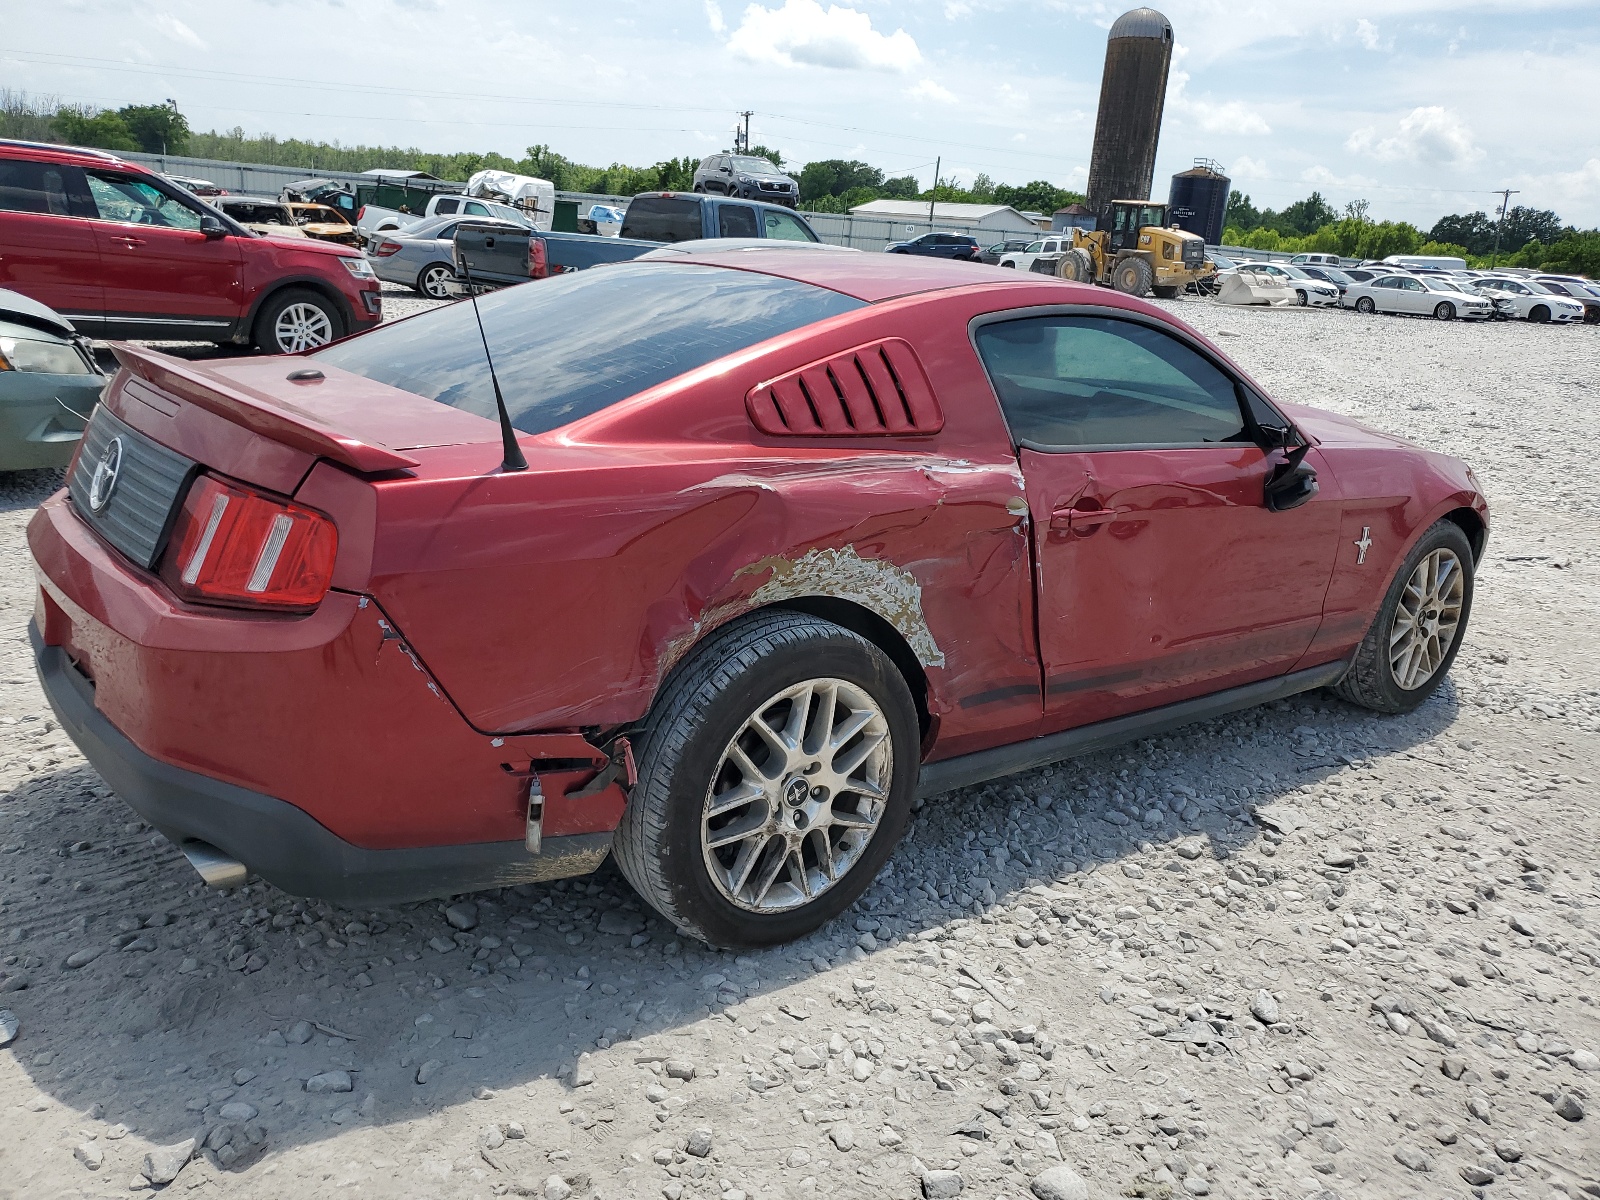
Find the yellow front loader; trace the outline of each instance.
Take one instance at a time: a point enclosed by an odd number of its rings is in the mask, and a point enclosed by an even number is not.
[[[1203,238],[1167,224],[1167,206],[1148,201],[1113,201],[1108,222],[1110,229],[1087,230],[1079,228],[1069,230],[1074,245],[1062,255],[1056,266],[1057,277],[1077,282],[1093,283],[1137,296],[1175,297],[1189,284],[1212,278],[1217,267],[1206,258]]]

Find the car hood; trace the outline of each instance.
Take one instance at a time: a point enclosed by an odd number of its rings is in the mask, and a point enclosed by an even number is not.
[[[7,289],[0,289],[0,319],[65,338],[70,337],[76,332],[72,323],[45,305],[31,298]]]
[[[1374,447],[1417,449],[1416,444],[1394,435],[1375,429],[1352,418],[1320,409],[1294,404],[1283,403],[1278,405],[1295,423],[1296,427],[1316,441],[1321,448]]]

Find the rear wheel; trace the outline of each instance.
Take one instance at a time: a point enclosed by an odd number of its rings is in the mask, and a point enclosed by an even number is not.
[[[904,679],[881,649],[848,630],[805,614],[773,610],[737,620],[716,634],[675,673],[655,704],[642,738],[638,780],[614,840],[617,864],[639,893],[669,920],[714,946],[745,948],[773,945],[805,935],[845,910],[877,875],[903,831],[918,773],[919,737],[916,710]]]
[[[1471,545],[1458,525],[1443,519],[1432,526],[1411,550],[1395,575],[1377,617],[1357,651],[1350,669],[1334,689],[1348,701],[1381,712],[1402,714],[1418,707],[1439,685],[1453,662],[1468,620],[1473,593],[1474,569]]]
[[[1547,306],[1540,304],[1531,309],[1528,318],[1531,321],[1538,323],[1548,323],[1550,319],[1550,310]]]
[[[432,299],[447,299],[451,297],[455,274],[453,267],[442,263],[435,263],[427,266],[419,274],[414,288],[419,294]]]
[[[253,343],[266,354],[300,353],[329,343],[345,335],[343,318],[336,305],[321,294],[308,289],[290,288],[271,298],[258,315],[253,336]]]
[[[1360,313],[1367,315],[1371,315],[1376,311],[1375,304],[1372,298],[1363,296],[1358,298],[1355,305],[1356,310]]]
[[[1433,314],[1438,319],[1447,321],[1455,319],[1456,311],[1452,302],[1444,301],[1438,304],[1435,308]]]
[[[1148,262],[1138,257],[1127,257],[1114,266],[1112,281],[1115,289],[1124,293],[1139,297],[1149,296],[1154,280],[1154,273]]]

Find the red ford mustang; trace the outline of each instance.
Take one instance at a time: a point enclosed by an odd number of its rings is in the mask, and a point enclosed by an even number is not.
[[[28,528],[40,584],[33,631],[39,673],[61,723],[112,787],[218,884],[256,872],[290,892],[371,904],[586,873],[613,852],[631,883],[666,917],[720,946],[766,945],[801,935],[844,910],[890,855],[913,799],[1319,686],[1381,712],[1409,711],[1436,689],[1459,646],[1487,533],[1486,501],[1466,466],[1327,413],[1278,403],[1207,340],[1148,303],[1088,286],[915,257],[756,249],[637,261],[509,289],[470,303],[436,309],[304,356],[191,364],[129,347],[68,479]]]

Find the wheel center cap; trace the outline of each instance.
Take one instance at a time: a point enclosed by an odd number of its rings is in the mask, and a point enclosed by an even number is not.
[[[792,779],[784,786],[782,794],[784,802],[791,807],[797,808],[804,804],[810,795],[810,786],[805,779],[797,777]]]

